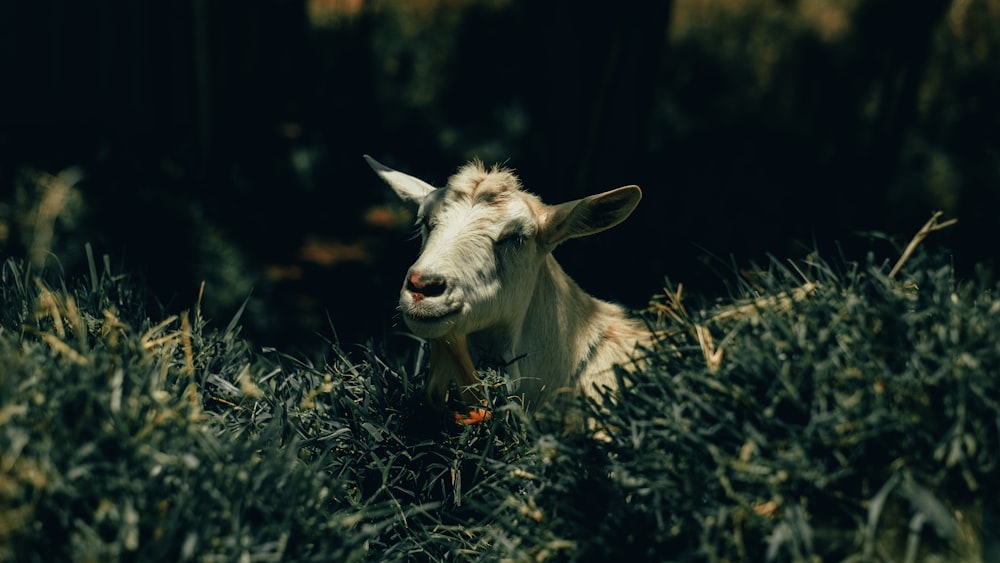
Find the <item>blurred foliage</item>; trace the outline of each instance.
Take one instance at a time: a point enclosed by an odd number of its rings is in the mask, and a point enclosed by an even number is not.
[[[87,276],[74,280],[9,259],[0,272],[0,560],[248,561],[557,560],[783,560],[990,561],[1000,549],[995,483],[1000,465],[1000,388],[992,366],[1000,365],[1000,302],[985,278],[959,283],[945,259],[917,252],[896,280],[888,278],[888,264],[872,256],[860,261],[773,261],[736,285],[737,298],[711,302],[673,287],[653,302],[649,319],[662,335],[641,372],[620,374],[625,390],[614,404],[583,403],[602,432],[569,435],[498,397],[490,422],[460,429],[421,404],[422,355],[386,355],[373,348],[331,344],[320,361],[269,350],[255,354],[241,336],[239,315],[225,327],[211,328],[197,304],[176,316],[150,310],[134,281],[89,257]],[[717,338],[707,355],[707,334]]]
[[[0,249],[9,256],[37,257],[48,243],[69,272],[84,268],[83,242],[122,258],[169,304],[186,302],[206,280],[206,315],[226,319],[250,296],[247,335],[263,343],[318,347],[313,331],[358,340],[393,329],[394,295],[415,248],[404,242],[406,215],[359,158],[363,152],[438,184],[470,156],[505,163],[518,171],[528,189],[555,203],[632,182],[644,187],[645,201],[628,223],[599,237],[572,242],[557,252],[566,269],[593,293],[639,308],[664,274],[712,292],[722,291],[713,256],[760,260],[766,251],[796,257],[838,241],[854,252],[868,251],[869,239],[853,237],[857,231],[909,232],[935,208],[962,221],[943,241],[955,249],[959,276],[974,275],[974,263],[993,270],[1000,198],[998,76],[1000,4],[995,0],[911,3],[900,0],[678,0],[609,6],[515,0],[329,0],[151,3],[21,2],[0,7],[0,71],[10,86],[0,110]],[[58,177],[68,170],[80,175],[74,189],[79,199],[57,222],[56,238],[35,240],[20,192],[24,177]],[[629,251],[637,242],[663,251],[638,259]]]

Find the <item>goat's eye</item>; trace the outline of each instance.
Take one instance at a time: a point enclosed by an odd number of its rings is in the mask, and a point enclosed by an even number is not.
[[[520,231],[513,231],[500,236],[494,244],[498,247],[518,247],[523,246],[526,241],[526,237],[524,233]]]
[[[418,216],[413,226],[412,237],[416,239],[425,239],[429,233],[430,229],[426,220],[423,216]]]

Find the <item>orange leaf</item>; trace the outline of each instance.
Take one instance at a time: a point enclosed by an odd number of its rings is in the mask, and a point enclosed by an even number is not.
[[[468,412],[464,413],[457,412],[453,413],[454,419],[457,424],[464,425],[469,425],[482,423],[492,419],[492,414],[486,407],[471,407]]]

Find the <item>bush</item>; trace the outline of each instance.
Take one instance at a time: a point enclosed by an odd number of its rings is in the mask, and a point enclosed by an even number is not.
[[[349,349],[333,341],[320,361],[252,349],[240,338],[239,315],[222,330],[210,328],[197,303],[189,313],[154,320],[128,278],[91,264],[91,277],[71,283],[8,259],[0,276],[0,560],[462,560],[605,560],[630,556],[642,560],[780,560],[916,558],[975,559],[996,546],[984,521],[994,517],[1000,436],[1000,386],[993,371],[1000,362],[1000,307],[985,279],[958,282],[942,257],[917,254],[896,281],[879,262],[831,264],[817,258],[793,266],[773,263],[742,284],[736,301],[697,307],[673,288],[652,302],[648,316],[659,337],[642,371],[619,373],[625,391],[613,405],[584,404],[601,432],[565,435],[559,426],[525,416],[514,402],[497,401],[490,422],[461,428],[421,404],[422,356],[390,358],[373,345]]]

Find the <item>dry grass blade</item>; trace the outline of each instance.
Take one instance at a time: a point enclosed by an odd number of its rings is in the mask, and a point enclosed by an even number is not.
[[[44,342],[49,345],[52,349],[78,365],[88,365],[88,359],[82,355],[52,333],[42,333],[41,337]]]
[[[181,316],[181,338],[183,347],[185,364],[182,373],[189,375],[193,375],[195,371],[193,360],[193,351],[191,335],[191,326],[186,310]]]
[[[715,347],[711,333],[707,327],[697,323],[694,327],[694,332],[704,355],[707,366],[711,373],[716,373],[721,365],[723,357],[723,346]]]
[[[762,310],[775,310],[781,312],[790,311],[793,304],[804,300],[817,290],[820,284],[813,282],[807,282],[801,286],[773,296],[761,298],[746,304],[729,307],[714,315],[708,321],[717,322],[728,320],[742,320],[757,317]]]
[[[717,373],[722,364],[724,347],[735,337],[735,330],[729,334],[716,346],[709,325],[729,321],[738,321],[751,320],[759,316],[760,312],[766,310],[781,312],[789,312],[794,303],[805,300],[818,289],[819,284],[815,282],[807,282],[800,286],[773,296],[760,298],[747,303],[727,307],[700,323],[693,320],[682,302],[682,287],[679,283],[675,292],[668,288],[651,304],[648,310],[661,318],[665,317],[678,324],[683,325],[684,329],[661,330],[654,332],[658,338],[664,338],[683,332],[688,332],[697,342],[704,356],[707,366],[711,373]]]
[[[888,275],[889,278],[893,278],[901,269],[921,242],[931,233],[951,226],[957,223],[957,219],[952,219],[939,223],[938,220],[944,213],[940,211],[936,211],[920,230],[913,237]]]
[[[39,290],[39,294],[36,307],[36,315],[39,320],[46,316],[51,317],[52,328],[59,338],[65,338],[64,324],[59,309],[60,309],[58,299],[45,285],[40,279],[36,278],[35,282]]]

